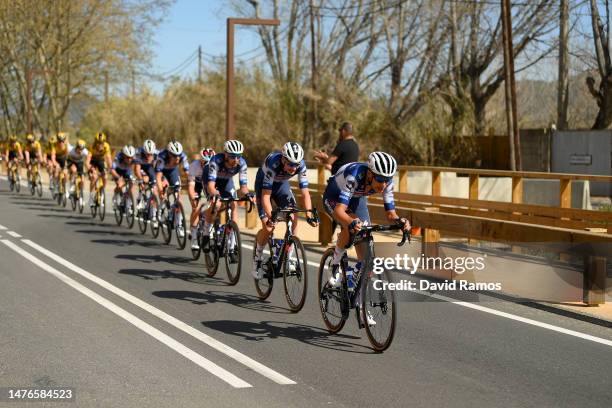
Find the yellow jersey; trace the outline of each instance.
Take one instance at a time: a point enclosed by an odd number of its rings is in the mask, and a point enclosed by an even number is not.
[[[50,156],[52,154],[53,150],[53,143],[49,142],[47,142],[44,147],[44,151],[43,153]]]
[[[7,142],[6,150],[7,148],[9,152],[9,153],[13,153],[18,154],[21,149],[21,146],[19,142],[13,142],[15,143]]]
[[[91,149],[92,159],[97,160],[101,160],[105,158],[106,156],[111,154],[111,150],[110,145],[108,142],[99,143],[101,142],[94,142],[91,147]]]
[[[26,143],[24,146],[24,151],[26,151],[30,153],[30,155],[35,154],[41,149],[41,145],[39,141],[36,141],[32,143]]]
[[[69,144],[66,142],[63,143],[63,148],[59,146],[59,142],[56,142],[53,146],[52,150],[55,154],[56,158],[66,158],[68,154],[69,150]]]

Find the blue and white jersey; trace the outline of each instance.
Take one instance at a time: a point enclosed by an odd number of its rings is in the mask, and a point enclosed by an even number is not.
[[[366,178],[368,170],[368,163],[353,162],[355,163],[349,163],[341,167],[336,174],[328,180],[329,195],[338,202],[348,206],[351,199],[355,197],[365,197],[376,193],[372,188],[366,190]],[[394,185],[392,180],[386,186],[382,193],[385,210],[389,211],[395,208],[394,202],[393,189]]]
[[[202,161],[198,159],[193,161],[190,165],[188,173],[188,182],[194,182],[197,184],[203,183],[204,166],[202,165]]]
[[[156,162],[155,167],[155,171],[159,173],[165,170],[171,170],[178,167],[178,165],[171,165],[169,162],[170,157],[170,153],[165,149],[158,153]],[[179,166],[180,164],[187,173],[189,167],[189,163],[186,154],[182,152],[180,157]]]
[[[213,156],[207,165],[208,169],[207,182],[213,181],[215,182],[224,180],[228,181],[232,179],[234,175],[239,174],[239,180],[240,186],[247,185],[248,180],[247,173],[247,164],[244,158],[240,156],[239,162],[235,167],[231,168],[226,167],[225,162],[225,157],[224,153],[219,153]]]
[[[285,182],[297,175],[300,189],[307,188],[308,186],[307,171],[306,165],[304,160],[301,161],[295,173],[293,174],[288,173],[284,170],[284,166],[282,160],[282,153],[278,152],[273,152],[267,156],[261,168],[263,175],[262,188],[268,190],[273,189],[273,184]]]
[[[117,170],[115,169],[126,170],[131,170],[131,165],[132,167],[133,162],[127,162],[127,156],[125,156],[123,152],[119,151],[116,155],[114,160],[112,164],[112,169]]]
[[[147,162],[146,155],[146,154],[143,147],[140,147],[137,151],[133,161],[134,164],[139,164],[143,169],[153,165],[154,167],[156,164],[156,162],[159,151],[156,150],[153,155],[151,162]]]

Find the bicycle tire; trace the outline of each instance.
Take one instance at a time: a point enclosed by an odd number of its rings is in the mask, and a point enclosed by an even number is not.
[[[84,194],[83,185],[81,182],[80,185],[78,189],[77,190],[78,194],[77,199],[77,203],[80,215],[81,214],[82,214],[84,210],[84,204],[83,200]]]
[[[94,205],[90,205],[90,211],[92,218],[96,219],[95,218],[97,214],[98,206],[99,202],[98,201],[98,193],[96,192],[94,192],[94,197],[93,199]],[[90,191],[90,197],[92,193]]]
[[[380,275],[369,272],[364,281],[363,293],[360,312],[364,314],[370,312],[376,323],[373,327],[364,322],[366,334],[373,349],[378,352],[386,350],[391,344],[394,336],[396,323],[396,307],[393,290],[378,290],[374,288],[374,282],[382,277],[382,281],[391,282],[391,273],[386,270]],[[383,320],[388,321],[386,325],[381,324]],[[365,270],[361,273],[367,273]]]
[[[128,186],[128,190],[125,194],[125,203],[124,208],[126,224],[129,229],[131,229],[134,227],[135,219],[135,208],[134,203],[133,196]]]
[[[21,187],[19,170],[17,169],[15,172],[15,190],[19,195]]]
[[[157,238],[159,234],[160,228],[160,222],[157,216],[157,210],[159,207],[159,199],[155,195],[151,194],[149,203],[147,207],[150,214],[151,208],[152,206],[155,210],[153,215],[150,219],[151,226],[150,228],[152,237]],[[152,203],[156,203],[153,207]]]
[[[106,203],[105,195],[105,191],[104,186],[100,187],[97,194],[98,194],[97,201],[98,199],[98,215],[101,222],[103,222],[104,221],[106,212],[105,211],[105,201]]]
[[[224,237],[225,243],[224,242],[225,263],[229,284],[232,286],[237,284],[240,278],[242,263],[242,257],[240,231],[238,225],[234,221],[230,221],[226,226],[224,233]],[[230,234],[234,234],[236,241],[234,244],[234,249],[237,256],[237,263],[231,263],[229,245]],[[235,265],[235,271],[232,271],[232,265]]]
[[[149,210],[148,206],[149,202],[148,197],[146,193],[142,193],[140,202],[137,203],[137,207],[144,207],[136,211],[136,216],[140,233],[145,234],[147,229]],[[144,206],[142,205],[143,201],[145,204]]]
[[[260,300],[264,300],[268,298],[272,291],[274,283],[274,274],[272,260],[273,254],[273,250],[272,246],[270,242],[268,242],[269,253],[269,257],[262,261],[262,269],[265,263],[268,269],[267,277],[265,276],[261,279],[253,279],[255,284],[256,291]],[[253,251],[253,256],[255,256],[255,247]]]
[[[33,172],[29,172],[29,170],[27,174],[28,185],[31,195],[31,196],[35,196],[36,192],[36,183],[37,182],[33,181]]]
[[[290,245],[294,246],[293,254],[296,255],[296,266],[295,271],[289,271],[289,259],[286,257],[283,267],[283,284],[285,292],[285,296],[290,310],[294,313],[299,312],[303,307],[305,303],[307,293],[308,269],[306,254],[304,247],[299,238],[294,236],[289,241],[286,252],[287,256],[290,252]],[[295,281],[298,285],[291,285]],[[293,286],[298,290],[291,290]],[[292,294],[299,296],[294,298]]]
[[[348,303],[346,288],[344,285],[337,289],[329,287],[328,281],[331,276],[331,264],[334,254],[334,248],[328,248],[323,255],[319,266],[317,291],[318,295],[320,312],[325,325],[330,333],[334,334],[339,332],[344,326],[348,317],[347,313]],[[339,305],[331,313],[329,307],[330,303]],[[342,282],[346,281],[343,269],[342,272],[343,276]]]
[[[118,226],[120,226],[123,220],[123,212],[120,205],[121,201],[121,192],[115,191],[113,195],[113,210],[116,222]]]
[[[213,226],[212,233],[212,237],[209,238],[209,244],[208,242],[209,251],[204,253],[205,265],[207,269],[208,277],[211,277],[215,276],[218,270],[219,262],[219,249],[217,245],[219,224],[217,220]]]
[[[169,212],[170,212],[169,203],[166,198],[161,204],[161,215],[159,219],[159,226],[161,230],[162,239],[165,244],[169,244],[171,240],[172,236],[172,230],[170,227],[170,222],[168,218]]]
[[[184,209],[181,202],[177,201],[176,203],[177,209],[174,216],[173,221],[175,225],[175,230],[176,240],[178,245],[178,249],[182,250],[186,247],[187,237],[186,225],[185,214]],[[177,221],[177,216],[180,216],[180,221]],[[180,233],[182,229],[182,237]]]

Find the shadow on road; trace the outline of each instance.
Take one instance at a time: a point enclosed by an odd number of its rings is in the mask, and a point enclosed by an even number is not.
[[[168,248],[168,246],[158,242],[153,241],[135,240],[108,239],[107,239],[94,239],[89,242],[96,243],[125,247],[129,246],[136,245],[143,247],[150,248],[157,247],[155,248],[164,247]]]
[[[121,231],[95,230],[75,230],[74,232],[85,234],[91,234],[96,235],[98,234],[105,235],[103,234],[110,235],[125,236],[140,237],[143,235],[142,234],[134,232],[129,231]]]
[[[63,218],[79,220],[83,220],[85,217],[85,215],[78,216],[72,215],[52,214],[37,214],[38,217],[51,218]],[[71,210],[60,210],[55,209],[50,211],[64,212],[68,212]]]
[[[290,310],[272,305],[267,301],[262,301],[255,296],[232,292],[220,291],[208,291],[204,292],[184,291],[157,291],[152,294],[162,298],[178,299],[188,301],[194,304],[201,305],[219,303],[223,303],[255,311],[261,311],[270,313],[287,314],[291,314]]]
[[[119,254],[114,257],[118,259],[123,259],[142,262],[143,263],[153,263],[164,262],[169,264],[178,265],[185,265],[191,263],[192,259],[186,257],[155,254],[156,255],[138,254]]]
[[[306,325],[283,322],[266,321],[262,321],[258,323],[245,321],[219,320],[217,321],[207,321],[201,322],[205,327],[225,333],[241,337],[246,340],[255,341],[263,341],[281,338],[293,339],[314,346],[340,351],[363,354],[376,354],[373,350],[363,345],[348,341],[357,339],[361,340],[360,337],[338,334],[332,335],[328,331],[321,328]]]
[[[120,269],[117,273],[128,275],[137,276],[146,280],[169,279],[178,279],[192,283],[204,283],[213,285],[216,284],[226,284],[218,278],[209,278],[206,274],[189,271],[180,271],[168,269],[164,270],[142,269],[134,268],[132,269]]]

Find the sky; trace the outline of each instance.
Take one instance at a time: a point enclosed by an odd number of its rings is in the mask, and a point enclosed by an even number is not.
[[[152,49],[153,53],[152,66],[147,70],[151,73],[171,75],[175,73],[184,77],[195,77],[197,73],[197,58],[195,54],[198,46],[202,46],[204,68],[211,65],[214,57],[224,57],[226,53],[226,18],[235,16],[227,1],[221,0],[177,0],[171,7],[168,15],[161,25],[155,29],[154,42]],[[255,58],[261,58],[263,51],[259,37],[252,29],[237,26],[235,33],[235,50],[236,62],[242,59]],[[150,85],[157,91],[163,90],[163,82],[151,82]]]

